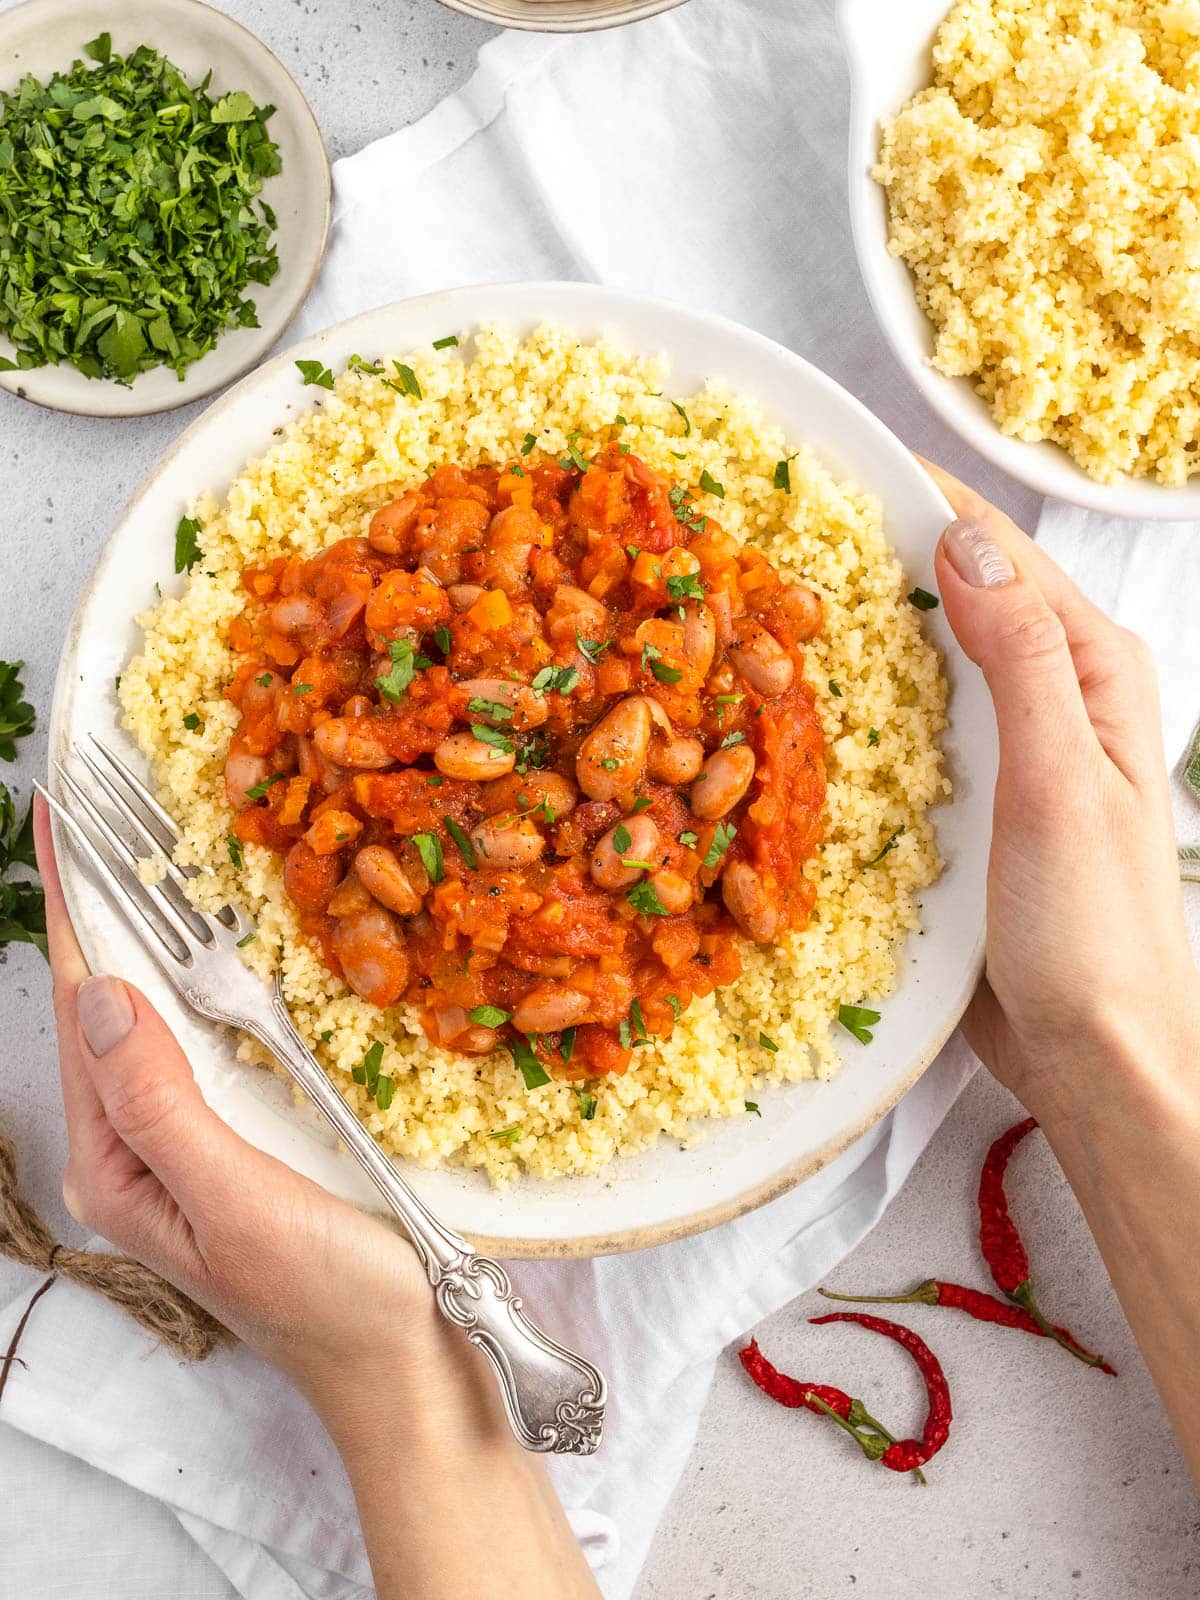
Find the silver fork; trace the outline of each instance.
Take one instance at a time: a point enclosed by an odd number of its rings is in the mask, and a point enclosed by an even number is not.
[[[487,1356],[498,1380],[510,1426],[524,1449],[589,1456],[599,1444],[606,1401],[605,1379],[591,1363],[546,1335],[529,1320],[502,1264],[477,1254],[466,1240],[432,1214],[355,1116],[296,1030],[276,979],[270,992],[237,955],[237,944],[254,930],[236,907],[214,917],[195,908],[182,892],[187,875],[171,858],[179,833],[169,815],[119,758],[92,736],[91,749],[76,743],[72,753],[94,788],[92,794],[64,763],[55,763],[61,796],[36,786],[177,993],[200,1016],[244,1030],[260,1041],[280,1062],[337,1133],[401,1223],[424,1264],[441,1313]],[[166,875],[152,887],[143,884],[134,869],[147,852],[163,861]],[[119,819],[127,834],[113,825],[109,811]]]

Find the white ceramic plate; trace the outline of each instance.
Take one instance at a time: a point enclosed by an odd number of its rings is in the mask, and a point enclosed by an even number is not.
[[[187,430],[146,482],[115,528],[76,613],[57,683],[50,750],[61,757],[69,742],[95,731],[144,771],[145,761],[118,730],[112,680],[140,642],[133,615],[152,602],[156,581],[169,593],[182,583],[172,572],[174,527],[190,496],[207,486],[220,494],[247,459],[269,447],[274,429],[312,402],[292,365],[297,356],[318,359],[338,371],[355,350],[402,353],[491,319],[523,331],[548,318],[587,338],[608,332],[634,351],[666,354],[672,366],[672,392],[684,394],[713,377],[758,400],[796,442],[809,440],[832,470],[882,498],[889,536],[913,582],[934,590],[933,550],[950,510],[908,452],[859,402],[793,353],[733,323],[590,285],[534,283],[458,289],[371,311],[290,349],[233,389]],[[723,1221],[768,1200],[813,1173],[882,1116],[928,1065],[964,1010],[982,960],[985,878],[996,756],[993,717],[980,677],[959,652],[939,609],[926,614],[926,627],[946,657],[953,698],[946,752],[956,800],[935,813],[945,873],[923,896],[924,936],[910,940],[902,955],[903,977],[868,1048],[845,1036],[845,1069],[835,1080],[761,1091],[762,1117],[714,1124],[708,1139],[687,1153],[669,1141],[594,1178],[524,1183],[503,1194],[472,1171],[406,1169],[421,1194],[457,1227],[507,1255],[595,1254],[658,1243]],[[229,1040],[187,1014],[60,837],[67,897],[92,967],[123,974],[142,985],[175,1025],[210,1103],[247,1138],[360,1205],[378,1203],[349,1158],[337,1152],[316,1123],[293,1109],[287,1088],[269,1073],[236,1065]]]
[[[879,121],[894,114],[932,79],[931,48],[934,35],[950,8],[950,0],[839,0],[838,19],[850,67],[852,89],[849,150],[849,205],[858,263],[878,320],[899,361],[940,417],[985,457],[1038,492],[1112,516],[1157,520],[1190,520],[1200,517],[1200,479],[1182,488],[1169,488],[1146,478],[1129,478],[1102,485],[1082,471],[1065,451],[1051,442],[1028,443],[1002,433],[969,379],[945,377],[932,366],[933,329],[917,303],[908,267],[887,250],[888,227],[885,191],[870,176],[878,155]]]
[[[534,32],[563,33],[594,31],[620,26],[648,18],[682,4],[685,0],[442,0],[443,4],[463,14],[508,28]]]
[[[244,89],[258,105],[272,104],[277,108],[267,127],[281,151],[282,171],[263,185],[262,197],[276,212],[279,269],[271,284],[247,286],[261,326],[226,330],[210,353],[188,368],[182,382],[165,366],[138,375],[131,385],[88,378],[67,363],[0,374],[0,388],[47,407],[83,415],[120,417],[170,410],[209,394],[251,369],[277,342],[308,293],[324,253],[330,221],[331,175],[320,131],[297,84],[267,48],[238,23],[197,0],[106,0],[32,0],[0,15],[0,84],[10,90],[29,72],[43,81],[85,55],[83,46],[105,29],[111,33],[115,52],[128,53],[145,42],[169,58],[194,85],[211,69],[213,96]],[[0,354],[14,359],[14,347],[0,335]]]

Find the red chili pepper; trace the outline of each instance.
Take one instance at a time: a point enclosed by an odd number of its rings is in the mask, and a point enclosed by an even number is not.
[[[819,1415],[829,1416],[853,1436],[870,1460],[879,1459],[890,1445],[895,1443],[894,1436],[866,1411],[860,1400],[833,1386],[803,1382],[778,1371],[762,1354],[756,1340],[752,1338],[748,1345],[738,1352],[740,1361],[748,1375],[764,1393],[785,1407],[808,1409]],[[873,1435],[860,1433],[859,1428],[872,1429]]]
[[[940,1363],[926,1343],[913,1331],[894,1322],[868,1314],[838,1312],[809,1320],[816,1326],[836,1322],[852,1322],[890,1338],[901,1345],[913,1357],[925,1382],[928,1398],[928,1410],[921,1440],[908,1439],[892,1442],[879,1458],[883,1465],[899,1472],[919,1469],[940,1450],[948,1438],[952,1415],[949,1387]]]
[[[992,1144],[983,1163],[978,1194],[981,1251],[997,1286],[1013,1302],[1027,1312],[1041,1331],[1086,1364],[1112,1372],[1100,1356],[1088,1353],[1068,1331],[1048,1322],[1041,1311],[1034,1296],[1027,1253],[1009,1211],[1004,1182],[1008,1162],[1017,1147],[1039,1124],[1031,1117],[1011,1128]]]
[[[827,1299],[857,1303],[896,1304],[918,1303],[960,1309],[976,1320],[1014,1328],[1041,1337],[1050,1337],[1049,1333],[1022,1307],[977,1289],[929,1278],[908,1294],[888,1296],[843,1294],[820,1288],[818,1292]],[[1077,1344],[1066,1329],[1054,1326],[1052,1330],[1072,1353],[1097,1364],[1099,1370],[1115,1376],[1115,1369]]]

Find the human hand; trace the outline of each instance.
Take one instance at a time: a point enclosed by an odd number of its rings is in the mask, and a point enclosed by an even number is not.
[[[187,1292],[250,1347],[285,1371],[321,1410],[336,1408],[345,1397],[346,1375],[413,1366],[423,1389],[442,1362],[443,1331],[427,1281],[411,1246],[392,1231],[243,1141],[206,1106],[182,1051],[163,1020],[139,991],[115,977],[90,976],[64,904],[45,804],[39,801],[34,822],[38,859],[44,886],[63,1092],[70,1148],[63,1193],[71,1214]]]
[[[941,469],[924,463],[958,515],[937,548],[936,568],[945,615],[968,656],[981,667],[994,701],[1001,750],[988,881],[986,974],[963,1022],[968,1041],[987,1066],[1039,1117],[1067,1104],[1109,1068],[1143,1060],[1149,1043],[1160,1060],[1186,1061],[1200,1036],[1200,987],[1185,933],[1154,667],[1145,642],[1108,619],[1012,521]]]

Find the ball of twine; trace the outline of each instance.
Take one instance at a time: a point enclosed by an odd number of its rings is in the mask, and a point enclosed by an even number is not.
[[[155,1272],[126,1256],[76,1249],[57,1243],[43,1221],[18,1191],[15,1148],[7,1135],[0,1131],[0,1254],[36,1271],[49,1273],[26,1307],[5,1355],[0,1358],[0,1392],[2,1396],[23,1332],[36,1303],[59,1277],[100,1294],[126,1313],[160,1344],[182,1359],[203,1360],[232,1335],[208,1312]]]

